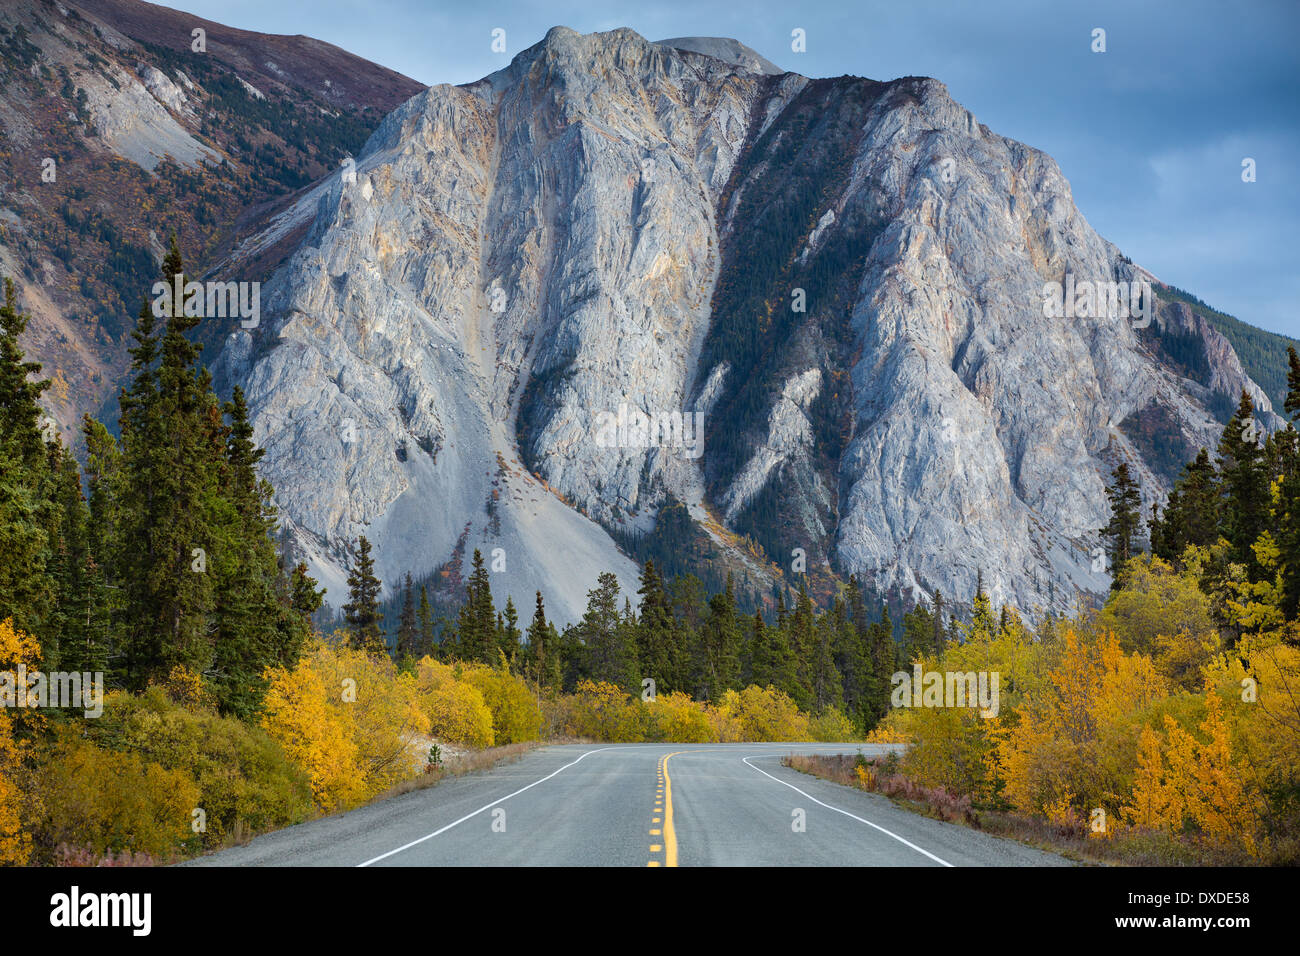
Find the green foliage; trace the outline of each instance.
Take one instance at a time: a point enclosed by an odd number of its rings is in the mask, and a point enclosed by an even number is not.
[[[170,700],[162,687],[154,686],[138,697],[121,693],[107,694],[103,716],[89,725],[91,741],[107,749],[134,753],[145,761],[187,776],[197,786],[198,796],[192,807],[204,810],[207,827],[200,840],[205,847],[218,847],[232,837],[283,827],[306,819],[312,811],[311,792],[306,775],[289,761],[281,747],[260,728],[233,717],[224,717],[198,706],[185,707]]]

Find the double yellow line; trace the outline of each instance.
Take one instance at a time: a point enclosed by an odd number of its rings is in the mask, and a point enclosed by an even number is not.
[[[650,851],[657,853],[662,849],[664,853],[663,866],[676,867],[678,854],[673,815],[671,777],[668,770],[668,763],[671,757],[684,752],[679,751],[665,755],[659,765],[658,776],[660,784],[656,791],[655,810],[657,815],[662,807],[662,826],[651,828],[650,836],[662,836],[663,844],[650,844]],[[654,867],[660,865],[660,861],[652,858],[647,865]],[[652,825],[661,822],[656,815],[652,820]]]

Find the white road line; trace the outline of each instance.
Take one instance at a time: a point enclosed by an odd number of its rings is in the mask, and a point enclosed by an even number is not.
[[[357,865],[357,868],[367,867],[375,863],[397,854],[437,836],[509,799],[518,795],[550,779],[581,761],[592,754],[619,748],[608,747],[586,752],[572,762],[561,767],[544,777],[512,793],[493,801],[441,828],[395,849]]]
[[[927,857],[945,867],[953,867],[953,865],[902,837],[870,821],[844,810],[826,804],[789,783],[780,779],[753,765],[749,761],[758,757],[772,755],[755,755],[751,757],[742,758],[743,762],[752,769],[793,790],[815,803],[823,807],[852,818],[881,832]]]

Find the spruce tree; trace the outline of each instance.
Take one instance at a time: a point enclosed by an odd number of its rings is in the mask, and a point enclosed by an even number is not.
[[[351,646],[372,654],[388,653],[382,630],[382,616],[379,606],[379,598],[382,588],[381,582],[375,575],[370,543],[363,534],[358,540],[348,577],[350,600],[343,608]]]
[[[460,609],[456,637],[456,652],[465,659],[491,664],[496,664],[498,643],[496,624],[496,613],[490,585],[490,578],[479,549],[475,549],[472,561],[472,571],[466,587],[467,600]]]
[[[667,693],[680,688],[680,662],[679,631],[664,583],[652,560],[647,559],[642,571],[638,593],[640,597],[640,612],[636,635],[636,641],[640,675],[654,679],[658,692]]]
[[[867,637],[867,652],[870,671],[870,680],[860,706],[861,719],[868,728],[875,726],[888,710],[892,675],[897,669],[896,653],[892,621],[887,603],[882,602],[880,619],[869,626]]]
[[[500,650],[507,663],[513,667],[519,659],[521,652],[521,641],[522,633],[518,626],[518,613],[511,596],[507,595],[505,608],[501,615]]]
[[[1284,614],[1293,621],[1300,613],[1300,437],[1294,424],[1289,424],[1283,435],[1285,439],[1285,449],[1278,470],[1280,477],[1276,513],[1277,541],[1281,555],[1281,570],[1283,589],[1282,605]],[[1288,347],[1288,391],[1283,407],[1295,423],[1300,423],[1300,357],[1294,347]]]
[[[400,663],[415,658],[420,634],[418,627],[413,591],[412,577],[409,571],[405,575],[402,591],[403,598],[394,650],[394,659]]]
[[[4,280],[5,299],[0,308],[0,539],[4,546],[0,558],[0,620],[11,616],[17,626],[37,635],[47,654],[58,635],[52,617],[55,588],[50,566],[57,534],[59,517],[40,424],[39,396],[49,385],[48,380],[32,381],[30,376],[40,372],[40,364],[27,361],[18,340],[30,318],[18,311],[16,290],[11,280]]]
[[[755,612],[751,627],[752,682],[760,687],[772,686],[786,694],[793,696],[795,689],[794,666],[793,657],[785,629],[780,625],[766,626],[759,612]]]
[[[1260,429],[1255,419],[1253,402],[1247,392],[1243,391],[1236,413],[1225,428],[1218,446],[1223,536],[1231,543],[1233,559],[1247,565],[1254,580],[1262,571],[1256,562],[1252,547],[1266,526],[1270,496],[1268,476],[1259,442]]]
[[[708,613],[697,635],[697,642],[693,656],[692,687],[698,699],[715,700],[726,690],[736,688],[739,677],[741,634],[737,620],[732,579],[729,574],[724,591],[714,595],[709,600]]]
[[[185,314],[184,304],[162,297],[155,301],[166,322],[160,341],[154,331],[153,312],[147,301],[142,309],[133,347],[132,384],[123,397],[121,422],[126,499],[123,504],[124,608],[128,681],[136,689],[180,666],[201,674],[213,661],[213,649],[208,628],[215,601],[213,562],[220,548],[214,523],[221,521],[218,487],[224,465],[219,431],[220,417],[206,371],[196,368],[200,347],[186,337],[198,320]],[[174,234],[162,270],[162,278],[171,289],[174,276],[185,273]]]
[[[640,682],[635,672],[637,665],[635,646],[618,610],[619,586],[615,575],[610,572],[601,572],[598,577],[597,586],[588,593],[588,604],[582,620],[577,626],[577,632],[586,650],[590,675],[593,680],[610,682],[630,691],[640,689]]]
[[[422,584],[420,588],[420,595],[417,614],[419,632],[418,645],[416,653],[417,658],[434,655],[435,648],[433,618],[426,585]]]
[[[1108,543],[1108,553],[1112,575],[1112,591],[1121,588],[1127,562],[1140,551],[1137,538],[1141,522],[1140,497],[1139,486],[1130,474],[1127,462],[1121,462],[1112,473],[1113,482],[1107,493],[1111,506],[1111,519],[1105,528],[1099,532]]]
[[[536,593],[535,613],[527,630],[527,657],[530,675],[541,687],[558,689],[562,679],[559,637],[553,625],[547,621],[542,593],[539,589]]]
[[[944,627],[944,602],[941,592],[936,588],[933,595],[932,636],[932,651],[937,656],[942,655],[947,642]]]
[[[1213,545],[1219,536],[1220,513],[1218,479],[1207,449],[1201,448],[1194,460],[1186,465],[1165,503],[1163,514],[1154,515],[1150,523],[1152,536],[1151,547],[1152,553],[1172,563],[1180,563],[1185,549],[1190,545],[1205,547]]]
[[[814,700],[813,684],[814,678],[813,672],[816,652],[815,615],[812,603],[804,582],[801,582],[794,609],[787,621],[788,640],[794,659],[795,674],[791,695],[800,708],[806,710],[813,706]]]
[[[122,671],[120,631],[121,617],[121,532],[122,468],[121,455],[116,442],[103,424],[85,414],[82,421],[86,453],[86,481],[89,493],[87,501],[87,538],[89,587],[92,593],[89,642],[98,648],[113,686],[123,686],[126,677]]]

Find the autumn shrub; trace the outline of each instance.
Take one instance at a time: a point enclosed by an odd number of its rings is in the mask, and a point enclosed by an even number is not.
[[[337,716],[329,701],[330,692],[321,673],[311,667],[301,664],[293,670],[280,667],[267,669],[268,687],[263,706],[262,726],[271,737],[279,742],[291,760],[307,774],[316,806],[327,810],[356,805],[364,796],[357,746],[349,726]]]
[[[123,853],[142,853],[164,860],[196,847],[201,841],[192,829],[193,810],[200,805],[200,788],[187,773],[165,768],[133,752],[102,749],[67,727],[60,727],[51,745],[43,752],[39,769],[43,807],[35,827],[42,850],[51,854],[60,843],[100,856]]]
[[[657,695],[654,700],[643,703],[648,721],[648,735],[657,741],[691,743],[712,742],[713,731],[705,705],[695,701],[687,694],[679,692]]]
[[[479,690],[492,716],[492,726],[495,745],[502,746],[541,739],[543,720],[537,699],[526,682],[503,666],[494,668],[477,664],[463,666],[462,681]]]
[[[162,687],[152,687],[139,697],[113,691],[105,696],[103,716],[86,724],[89,738],[102,747],[133,752],[149,762],[186,774],[198,785],[200,796],[197,804],[205,814],[204,846],[218,846],[237,833],[265,831],[303,821],[312,811],[312,793],[306,772],[290,761],[283,748],[262,729],[231,717],[221,717],[204,705],[204,697],[189,683],[190,691],[182,695],[183,707]]]
[[[716,739],[744,741],[805,741],[811,738],[809,719],[798,708],[789,696],[771,686],[761,688],[752,685],[739,692],[731,690],[725,692],[716,707],[715,728],[719,735]]]
[[[834,707],[829,707],[810,718],[809,725],[810,739],[817,741],[832,742],[841,742],[854,740],[858,736],[852,723],[842,711]]]
[[[572,706],[568,731],[570,735],[603,741],[636,742],[644,741],[646,737],[646,714],[640,702],[634,700],[618,686],[609,682],[584,680],[579,682]]]
[[[494,745],[493,716],[480,690],[474,685],[457,679],[451,666],[426,657],[417,664],[415,677],[419,703],[430,722],[429,733],[441,740],[475,748],[486,748]]]
[[[431,724],[422,707],[415,675],[398,671],[389,658],[318,640],[308,647],[294,670],[270,667],[262,725],[284,748],[290,759],[308,774],[316,804],[326,810],[353,807],[422,770],[422,762],[414,755],[415,737],[428,731]]]
[[[38,712],[28,709],[2,707],[0,711],[0,865],[20,865],[28,862],[33,848],[28,823],[38,807],[39,796],[32,783],[31,761],[33,756],[32,738],[42,729],[42,718]],[[0,671],[15,671],[21,666],[34,671],[40,667],[41,653],[36,640],[14,626],[12,619],[0,620]]]

